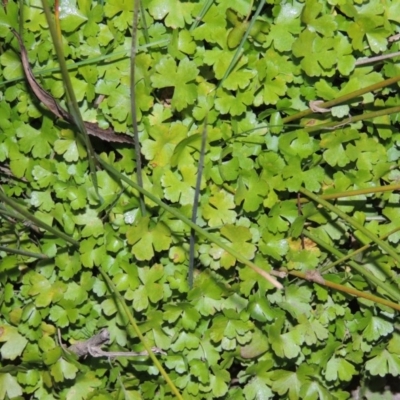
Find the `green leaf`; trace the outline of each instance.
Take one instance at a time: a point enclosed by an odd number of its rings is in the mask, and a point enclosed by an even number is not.
[[[22,388],[17,381],[15,377],[8,373],[0,373],[0,399],[2,400],[6,398],[9,399],[15,398],[19,396],[22,396],[23,392]]]
[[[213,373],[215,373],[210,376],[210,385],[212,389],[212,393],[213,393],[215,397],[220,397],[225,396],[228,390],[228,384],[230,380],[230,376],[228,372],[217,367],[213,367],[212,369]]]
[[[80,158],[86,157],[86,152],[80,144],[73,139],[60,139],[55,141],[54,145],[54,149],[57,154],[61,154],[67,162],[76,162]]]
[[[210,380],[210,376],[208,367],[202,360],[198,360],[194,359],[196,360],[191,360],[190,369],[190,373],[197,378],[198,378],[201,383],[204,384],[208,383]]]
[[[324,159],[332,166],[339,165],[337,166],[343,167],[347,165],[350,161],[342,144],[359,138],[358,132],[352,129],[345,129],[343,130],[339,130],[332,133],[322,135],[320,144],[322,148],[326,148],[323,154]]]
[[[117,0],[110,3],[106,3],[104,7],[104,12],[106,16],[110,18],[114,26],[121,31],[125,30],[132,24],[133,16],[132,17],[133,11],[133,4],[131,1],[123,0]]]
[[[170,126],[166,124],[156,126],[151,130],[150,135],[152,139],[147,139],[143,141],[142,151],[147,160],[151,161],[151,165],[155,167],[159,166],[162,167],[172,162],[172,157],[176,145],[186,137],[187,127],[180,123],[175,123]]]
[[[203,214],[204,218],[208,220],[208,223],[210,227],[217,226],[224,224],[233,224],[235,220],[236,216],[236,212],[232,210],[236,207],[235,206],[232,195],[223,191],[216,191],[210,198],[204,200],[206,203],[203,209]]]
[[[199,347],[200,343],[199,338],[198,338],[193,334],[182,331],[178,336],[171,346],[171,349],[175,352],[181,352],[185,349],[196,349]]]
[[[74,385],[64,391],[65,398],[68,400],[82,400],[86,398],[93,392],[94,388],[101,386],[101,381],[98,379],[93,371],[91,371],[84,374],[81,374],[76,380]]]
[[[378,340],[380,337],[385,336],[393,332],[393,325],[389,322],[379,317],[372,315],[370,311],[366,311],[365,317],[360,319],[360,327],[363,327],[363,336],[366,340],[370,342]]]
[[[328,362],[326,366],[325,377],[328,381],[337,381],[337,379],[344,381],[350,381],[357,372],[353,364],[349,363],[346,359],[333,356]]]
[[[19,334],[17,328],[7,325],[0,325],[0,342],[4,343],[1,347],[0,351],[2,358],[10,360],[14,360],[21,355],[28,342],[23,336]],[[3,375],[3,379],[9,379],[8,377]]]
[[[31,193],[31,197],[30,201],[31,205],[42,210],[47,212],[53,209],[54,205],[55,205],[54,202],[51,197],[49,192],[40,192],[34,191]]]
[[[86,16],[82,14],[76,6],[76,0],[69,0],[63,1],[60,5],[60,15],[61,29],[67,32],[72,32],[76,30],[79,26],[87,20]]]
[[[321,34],[325,36],[329,37],[333,36],[336,30],[337,26],[334,16],[330,14],[327,14],[320,17],[319,16],[321,13],[323,5],[316,0],[311,0],[306,2],[304,9],[303,9],[301,18],[303,23],[309,26],[310,31],[316,31]]]
[[[272,398],[274,398],[274,394],[271,390],[271,383],[270,379],[265,376],[265,374],[259,374],[251,379],[246,385],[243,390],[243,392],[248,400],[252,400],[253,399],[257,400],[262,398],[266,400]]]
[[[324,75],[328,76],[332,76],[334,72],[334,66],[337,61],[337,54],[335,51],[335,38],[321,38],[316,32],[315,33],[307,29],[302,32],[294,43],[292,47],[293,54],[297,57],[302,59],[300,65],[306,74],[311,77]]]
[[[240,205],[243,201],[243,207],[245,211],[252,212],[256,211],[261,205],[263,201],[269,190],[268,184],[266,180],[260,178],[257,173],[253,170],[249,171],[243,171],[240,175],[238,181],[238,188],[235,194],[235,203]]]
[[[205,15],[201,22],[203,22],[193,31],[193,35],[196,40],[204,40],[210,43],[218,43],[222,47],[224,47],[226,40],[226,20],[225,16],[226,8],[221,6],[217,6],[214,2]]]
[[[75,224],[84,226],[82,233],[82,237],[88,237],[92,236],[97,237],[101,235],[104,231],[102,221],[98,217],[96,211],[92,209],[87,207],[85,213],[75,215],[75,216],[71,217]]]
[[[54,378],[56,382],[63,382],[65,378],[66,379],[74,379],[78,370],[78,368],[73,364],[69,363],[65,360],[63,358],[59,358],[57,362],[51,366],[51,374]]]
[[[41,131],[36,130],[29,125],[23,124],[17,130],[17,135],[20,139],[19,143],[19,147],[23,153],[27,154],[31,153],[33,157],[38,158],[44,158],[50,154],[52,149],[52,145],[57,137],[55,134],[54,130],[47,126],[43,126]]]
[[[300,390],[304,382],[304,376],[303,376],[297,372],[294,372],[282,370],[274,370],[270,376],[273,382],[272,386],[272,390],[282,396],[288,393],[288,398],[292,399],[299,398]]]
[[[171,103],[179,112],[189,105],[194,103],[197,97],[197,89],[195,84],[189,83],[197,77],[199,71],[194,63],[187,58],[186,57],[177,65],[171,57],[163,57],[155,67],[157,73],[151,77],[152,82],[154,87],[157,88],[174,87],[174,93],[172,97]]]
[[[190,24],[192,20],[191,12],[193,8],[194,4],[192,3],[177,3],[173,0],[152,0],[149,5],[149,11],[152,16],[157,20],[161,20],[165,18],[165,25],[174,29],[178,28],[182,28],[185,26],[185,22]]]
[[[128,242],[132,247],[131,251],[138,260],[150,260],[154,255],[154,251],[158,252],[168,249],[171,243],[170,231],[166,225],[160,222],[158,223],[154,223],[150,221],[149,217],[143,217],[133,226],[128,229],[126,234]]]
[[[166,198],[172,202],[178,202],[182,205],[189,205],[193,204],[194,194],[194,182],[186,182],[176,171],[175,173],[169,170],[163,176],[161,182],[164,187],[164,193]],[[190,168],[185,168],[186,176],[193,177],[195,176],[196,170],[195,165]]]
[[[29,289],[29,295],[36,296],[35,303],[37,307],[46,307],[52,302],[57,302],[61,299],[62,295],[66,289],[65,284],[59,281],[54,283],[52,283],[42,275],[35,272],[30,278],[31,285]]]
[[[233,248],[240,248],[243,255],[248,259],[253,259],[256,249],[254,245],[248,242],[252,237],[250,232],[248,228],[242,226],[238,226],[227,224],[221,230],[221,234],[228,239],[229,239]],[[212,246],[210,253],[214,259],[221,259],[221,266],[228,268],[232,266],[236,263],[236,259],[225,251],[216,246]]]
[[[365,365],[366,370],[373,376],[379,376],[383,377],[390,373],[393,376],[398,376],[400,373],[400,358],[398,354],[393,354],[388,351],[384,349],[381,349],[376,356],[367,361]]]
[[[14,51],[7,50],[1,54],[0,59],[0,64],[4,67],[3,71],[3,75],[5,79],[10,80],[14,79],[18,77],[22,76],[23,72],[20,60]]]
[[[238,116],[244,113],[248,105],[252,103],[254,97],[252,91],[248,90],[238,90],[236,95],[231,94],[223,89],[217,89],[217,98],[215,101],[215,108],[222,114],[228,114],[228,113],[232,116]]]

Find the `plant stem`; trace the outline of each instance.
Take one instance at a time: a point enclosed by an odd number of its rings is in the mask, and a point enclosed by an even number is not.
[[[62,38],[60,25],[58,19],[54,23],[47,0],[42,0],[43,10],[44,10],[58,60],[60,66],[62,77],[67,99],[68,108],[80,133],[88,154],[90,173],[96,194],[102,204],[103,200],[99,193],[97,180],[95,158],[95,153],[87,133],[85,125],[83,121],[69,74],[63,50]]]
[[[337,215],[345,221],[350,225],[361,232],[366,236],[373,241],[380,247],[396,260],[399,266],[400,264],[400,257],[394,249],[389,245],[374,234],[360,223],[342,211],[337,207],[322,199],[318,196],[304,188],[300,188],[299,191],[305,195],[329,210]]]
[[[8,247],[0,246],[0,251],[3,251],[7,253],[11,253],[21,255],[28,257],[31,257],[39,259],[47,259],[49,258],[47,255],[39,253],[35,253],[24,250],[17,249]]]
[[[18,203],[4,195],[0,189],[0,199],[10,206],[14,210],[21,214],[36,225],[52,233],[56,236],[63,239],[67,242],[75,246],[79,247],[79,243],[64,233],[43,222],[37,218],[18,204]]]
[[[111,174],[119,179],[120,179],[147,197],[159,206],[173,215],[201,235],[218,246],[226,251],[242,263],[246,265],[273,284],[276,288],[281,289],[283,288],[282,284],[278,282],[275,278],[239,253],[228,245],[224,243],[221,239],[214,235],[209,233],[194,223],[188,218],[183,215],[176,209],[167,205],[155,196],[122,174],[113,167],[96,155],[98,162]]]
[[[334,130],[345,125],[360,121],[371,119],[378,117],[400,112],[400,106],[393,107],[359,115],[353,117],[349,117],[341,121],[334,121],[310,127],[303,127],[304,131],[311,133],[315,133],[321,130]]]
[[[400,75],[394,77],[372,85],[366,87],[352,92],[329,101],[319,104],[319,107],[324,108],[330,108],[342,103],[346,102],[352,99],[363,95],[367,93],[381,89],[388,86],[392,85],[400,80]],[[310,108],[306,110],[301,112],[281,119],[284,124],[304,117],[310,115],[314,113]]]
[[[291,275],[304,279],[309,280],[321,285],[358,297],[364,298],[373,302],[387,306],[396,310],[400,311],[400,305],[391,301],[381,298],[372,294],[360,291],[353,288],[335,283],[324,278],[318,280],[317,282],[310,278],[308,274],[297,271],[293,271],[281,270]]]
[[[196,184],[193,205],[191,221],[195,224],[197,219],[197,213],[199,201],[202,175],[204,164],[204,160],[206,148],[207,134],[207,114],[204,121],[199,161],[198,164]],[[189,267],[188,278],[189,288],[192,288],[193,284],[194,258],[195,252],[195,243],[196,237],[195,232],[193,228],[191,228],[190,236],[189,257]]]
[[[383,282],[374,275],[353,261],[349,261],[348,265],[362,275],[372,283],[383,290],[393,299],[400,302],[400,294],[398,290],[394,288],[389,284]],[[303,234],[335,256],[336,258],[340,259],[345,257],[345,255],[334,247],[313,235],[308,231],[304,229]]]
[[[147,343],[145,338],[141,332],[139,328],[123,298],[116,288],[112,281],[104,271],[100,267],[99,270],[103,278],[106,282],[110,289],[117,299],[119,304],[121,305],[123,309],[125,314],[129,320],[137,336],[140,340],[148,353],[149,356],[152,360],[170,387],[172,391],[178,399],[183,400],[183,398],[174,384],[151,349],[151,348]]]
[[[141,147],[139,137],[138,125],[137,121],[136,98],[135,64],[137,52],[137,36],[139,12],[139,4],[140,0],[134,0],[134,7],[133,18],[131,51],[130,70],[131,109],[131,113],[134,136],[134,144],[135,150],[137,182],[143,188],[141,153]],[[146,210],[144,196],[140,193],[139,199],[142,216],[146,216]]]
[[[350,259],[355,257],[356,255],[361,253],[365,251],[373,245],[371,244],[367,244],[363,246],[341,258],[336,261],[325,266],[319,270],[321,273],[325,272],[334,267]],[[382,240],[388,237],[396,232],[400,230],[400,227],[398,227],[381,237]]]
[[[368,195],[373,193],[377,193],[398,190],[400,190],[400,184],[390,185],[366,188],[349,191],[333,193],[329,194],[323,194],[319,196],[320,199],[329,200],[340,198],[345,198],[355,196],[364,195]],[[308,198],[302,198],[298,200],[301,203],[306,203],[310,201]]]

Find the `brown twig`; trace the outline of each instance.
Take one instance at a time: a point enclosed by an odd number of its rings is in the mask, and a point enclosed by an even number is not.
[[[21,60],[25,75],[32,90],[39,100],[57,117],[64,120],[70,124],[75,125],[72,115],[60,106],[53,96],[41,87],[34,76],[29,63],[27,52],[20,35],[15,30],[11,28],[11,31],[14,35],[19,43],[21,54]],[[89,122],[84,122],[85,127],[88,134],[109,142],[129,143],[133,143],[133,139],[126,135],[117,134],[111,129],[101,129],[97,124]]]
[[[383,60],[400,56],[400,52],[395,52],[393,53],[385,54],[378,56],[373,57],[365,58],[360,59],[355,62],[355,66],[363,65],[366,64]]]

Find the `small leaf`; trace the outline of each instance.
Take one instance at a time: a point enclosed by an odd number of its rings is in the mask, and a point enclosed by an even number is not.
[[[345,359],[333,356],[328,362],[326,366],[325,377],[328,381],[337,381],[337,379],[344,381],[350,381],[357,372],[354,366]]]
[[[78,370],[78,369],[75,365],[68,362],[62,358],[59,358],[57,362],[51,366],[51,374],[54,378],[56,382],[63,382],[65,378],[66,379],[74,379]]]
[[[0,325],[0,342],[4,342],[0,349],[1,354],[4,359],[14,360],[21,355],[28,342],[23,336],[19,334],[17,328],[7,325]]]
[[[21,387],[17,381],[15,377],[8,373],[0,373],[0,399],[6,399],[4,398],[10,399],[22,396],[23,392]]]

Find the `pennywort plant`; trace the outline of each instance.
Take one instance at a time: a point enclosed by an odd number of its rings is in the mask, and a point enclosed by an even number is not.
[[[370,398],[393,395],[393,383],[400,373],[399,298],[399,133],[398,60],[400,9],[397,1],[258,1],[86,0],[26,1],[7,0],[0,7],[0,222],[0,398],[75,399],[347,399],[356,394]],[[56,333],[66,345],[88,339],[106,327],[110,335],[109,351],[148,351],[147,356],[79,359],[63,349]],[[154,355],[151,348],[159,348],[166,354]],[[20,61],[26,47],[27,66]],[[44,92],[33,90],[34,81]]]

